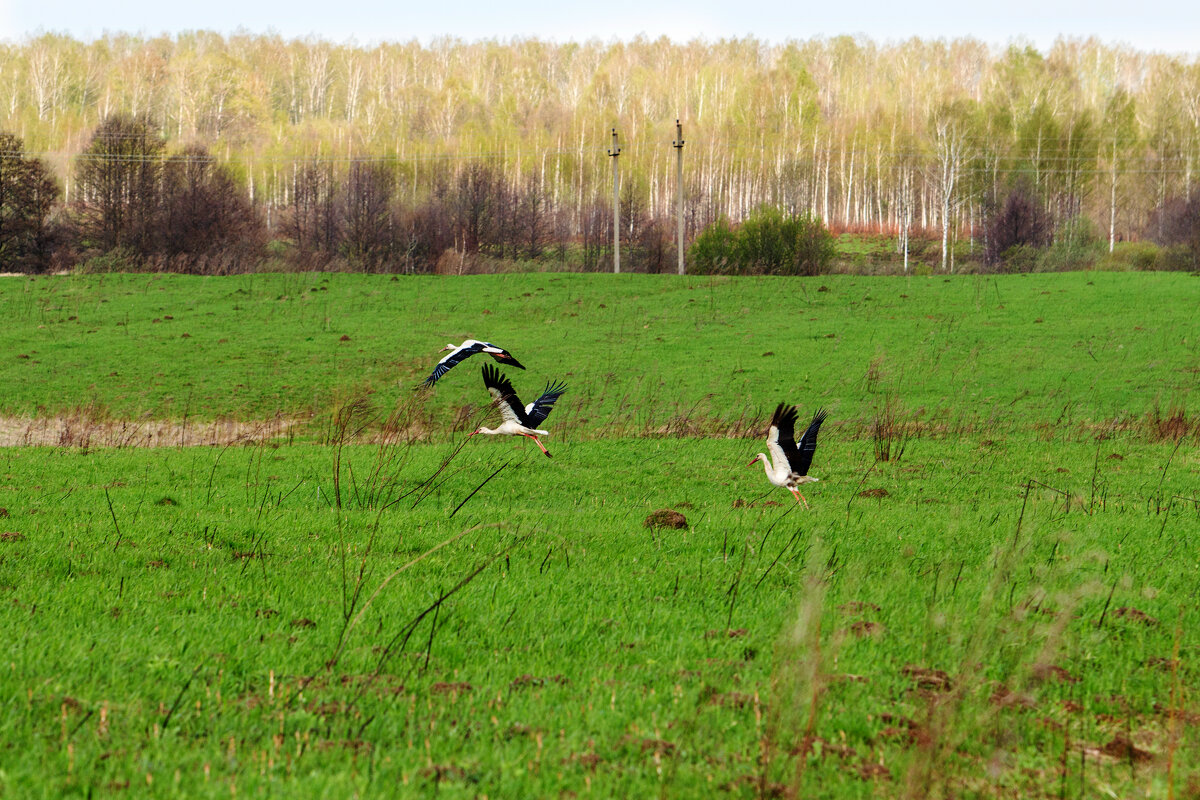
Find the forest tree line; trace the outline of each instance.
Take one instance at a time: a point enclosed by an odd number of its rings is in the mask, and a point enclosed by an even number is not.
[[[167,38],[109,35],[89,43],[51,34],[0,47],[0,261],[19,269],[44,269],[98,257],[196,271],[248,270],[267,257],[298,264],[398,271],[449,269],[472,258],[559,260],[576,268],[604,269],[612,230],[610,129],[620,133],[622,262],[651,272],[674,267],[675,119],[683,123],[687,240],[719,221],[739,223],[766,206],[793,218],[818,218],[834,230],[893,235],[899,254],[913,238],[934,242],[938,267],[951,270],[963,242],[992,264],[1016,247],[1042,248],[1078,238],[1110,247],[1122,240],[1186,241],[1197,204],[1196,166],[1200,165],[1200,61],[1087,41],[1061,40],[1045,53],[1023,45],[996,47],[974,40],[914,40],[884,44],[848,37],[769,44],[753,39],[674,43],[665,39],[557,44],[533,40],[355,45],[269,36],[196,32]]]

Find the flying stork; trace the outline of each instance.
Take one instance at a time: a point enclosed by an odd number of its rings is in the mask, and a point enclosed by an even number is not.
[[[774,411],[767,436],[767,448],[771,454],[770,458],[761,452],[746,466],[751,467],[759,461],[763,462],[767,478],[773,485],[787,488],[805,507],[809,507],[807,501],[799,490],[798,485],[820,480],[807,474],[815,451],[818,432],[827,415],[823,409],[818,409],[798,445],[793,437],[797,415],[797,408],[780,403]]]
[[[532,439],[547,457],[552,456],[536,437],[548,435],[548,431],[536,429],[550,414],[554,404],[567,388],[563,383],[548,383],[543,393],[532,403],[523,407],[508,378],[499,372],[495,366],[489,364],[484,366],[482,371],[484,383],[499,410],[503,421],[497,429],[478,427],[470,436],[477,434],[500,435],[520,435]]]
[[[486,353],[498,362],[505,363],[523,370],[526,369],[509,352],[488,342],[468,339],[460,345],[448,344],[440,352],[451,351],[449,355],[442,358],[435,367],[430,376],[416,388],[432,387],[436,381],[457,364],[477,353]]]

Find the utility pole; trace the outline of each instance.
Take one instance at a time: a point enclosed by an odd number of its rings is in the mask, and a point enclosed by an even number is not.
[[[620,154],[617,131],[614,126],[612,130],[612,147],[607,151],[612,158],[613,172],[613,259],[614,273],[620,273],[619,236],[620,224],[619,201],[619,177],[618,158]]]
[[[677,135],[673,145],[677,153],[677,237],[678,275],[685,275],[684,250],[684,198],[683,175],[683,152],[684,142],[681,123],[677,118]]]

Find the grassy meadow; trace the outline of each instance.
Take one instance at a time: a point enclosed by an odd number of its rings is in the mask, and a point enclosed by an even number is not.
[[[0,609],[9,657],[0,666],[0,796],[122,796],[771,797],[1183,797],[1200,795],[1200,555],[1200,456],[1193,390],[1200,371],[1200,279],[1184,274],[1079,273],[996,277],[734,279],[577,275],[404,278],[317,274],[207,278],[141,275],[0,280],[1,415],[10,431],[48,419],[65,421],[60,444],[0,448]],[[477,357],[453,369],[432,392],[413,393],[444,343],[484,337],[513,351],[529,370],[505,370],[527,403],[552,378],[570,386],[546,424],[548,460],[529,441],[465,435],[489,418]],[[769,412],[780,400],[828,408],[804,509],[747,464],[760,449]],[[195,446],[125,446],[129,425],[287,421],[286,434]],[[686,516],[686,528],[646,525],[663,508]]]

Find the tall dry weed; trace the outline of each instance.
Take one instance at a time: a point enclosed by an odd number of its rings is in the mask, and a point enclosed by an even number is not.
[[[882,406],[877,409],[871,422],[870,429],[876,461],[888,462],[900,460],[914,431],[915,427],[901,401],[891,392],[885,396]]]

